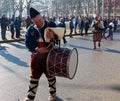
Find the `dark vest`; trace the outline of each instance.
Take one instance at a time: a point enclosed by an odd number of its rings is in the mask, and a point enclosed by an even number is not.
[[[49,43],[45,42],[44,33],[44,32],[47,27],[49,27],[48,23],[46,20],[45,23],[43,27],[39,29],[39,30],[39,32],[38,33],[38,30],[33,27],[35,26],[33,25],[29,26],[26,32],[25,37],[25,42],[26,46],[29,50],[30,51],[32,52],[36,50],[35,49],[38,45],[38,41],[36,40],[38,40],[40,36],[39,35],[40,32],[43,40],[45,44],[46,47]],[[55,25],[55,27],[56,27],[56,26]]]

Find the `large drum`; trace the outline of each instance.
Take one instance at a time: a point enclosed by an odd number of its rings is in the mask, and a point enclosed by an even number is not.
[[[65,48],[53,48],[48,54],[47,61],[46,65],[48,74],[52,76],[58,76],[67,78],[72,79],[73,79],[74,75],[75,76],[78,64],[78,53],[76,48],[71,49]]]

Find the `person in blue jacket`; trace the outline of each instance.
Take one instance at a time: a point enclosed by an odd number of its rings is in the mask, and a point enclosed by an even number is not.
[[[14,39],[14,23],[15,22],[11,21],[10,26],[11,38],[12,39]]]
[[[0,20],[1,30],[1,36],[2,40],[7,40],[6,37],[6,33],[8,21],[5,15],[3,13],[3,15]]]
[[[16,32],[16,38],[20,38],[20,34],[21,26],[21,22],[22,22],[20,18],[18,17],[17,16],[14,23]]]
[[[30,8],[30,16],[33,22],[33,25],[29,26],[27,29],[25,36],[25,42],[26,46],[29,50],[31,52],[31,56],[30,67],[31,67],[30,72],[30,78],[29,87],[27,95],[27,97],[23,100],[21,101],[34,101],[36,94],[39,83],[39,80],[43,73],[44,75],[45,73],[46,78],[47,78],[49,90],[49,94],[48,101],[55,101],[56,97],[56,80],[55,76],[50,76],[46,71],[46,63],[47,55],[49,51],[52,48],[48,49],[46,47],[51,43],[47,43],[45,40],[44,36],[44,32],[47,27],[49,27],[48,24],[49,23],[45,21],[37,10],[33,8]],[[51,39],[54,38],[54,34],[52,33],[50,33],[46,36]]]

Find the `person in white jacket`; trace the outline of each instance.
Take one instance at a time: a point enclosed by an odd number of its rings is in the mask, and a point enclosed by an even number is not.
[[[107,37],[108,38],[112,40],[113,40],[113,36],[114,24],[112,20],[111,20],[108,27],[109,29],[109,33]]]

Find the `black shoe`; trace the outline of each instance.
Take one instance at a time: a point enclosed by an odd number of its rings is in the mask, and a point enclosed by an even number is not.
[[[68,42],[66,41],[63,43],[66,44]]]
[[[4,38],[3,40],[6,41],[8,39]]]
[[[98,46],[100,47],[101,46],[99,42]]]
[[[94,49],[95,51],[96,47],[95,45],[93,49]]]
[[[77,32],[74,33],[77,34]]]
[[[13,37],[11,37],[11,39],[16,39]]]

